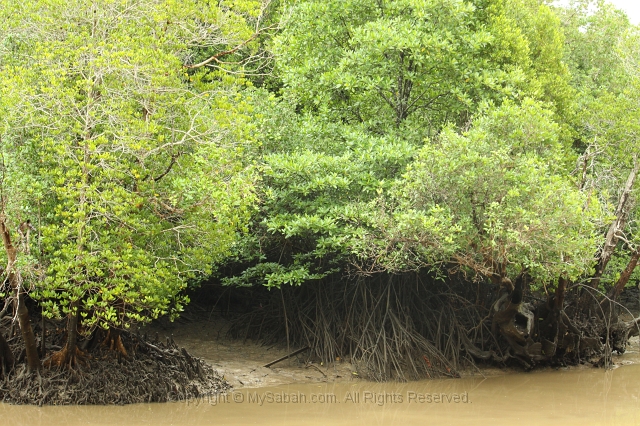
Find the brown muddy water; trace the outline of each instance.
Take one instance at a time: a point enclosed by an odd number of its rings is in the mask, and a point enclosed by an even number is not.
[[[239,389],[217,399],[160,404],[146,404],[126,406],[85,406],[43,407],[0,405],[0,426],[75,425],[169,425],[188,426],[211,425],[330,425],[484,425],[640,425],[640,364],[630,364],[612,370],[592,369],[558,370],[504,375],[500,376],[414,382],[377,384],[368,382],[291,384],[272,387]]]

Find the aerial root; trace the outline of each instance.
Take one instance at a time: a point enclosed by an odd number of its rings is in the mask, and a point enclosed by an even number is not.
[[[82,364],[78,363],[75,368],[49,368],[33,373],[28,372],[25,364],[18,364],[14,370],[8,374],[5,380],[0,380],[0,401],[18,404],[50,405],[119,404],[178,401],[184,401],[190,398],[212,397],[231,388],[229,384],[203,360],[192,356],[184,349],[180,350],[173,342],[146,341],[141,337],[122,331],[120,340],[130,356],[126,358],[117,359],[110,348],[98,344],[84,354]],[[49,366],[66,366],[62,362],[67,355],[64,348],[52,355],[48,362]],[[11,347],[14,353],[20,350],[20,341]]]
[[[340,358],[352,362],[361,376],[378,381],[393,379],[404,380],[440,377],[458,377],[460,368],[478,361],[502,365],[513,361],[528,369],[538,365],[565,365],[589,362],[595,365],[609,365],[611,349],[621,351],[629,336],[640,331],[640,320],[622,326],[608,327],[605,320],[584,315],[579,308],[577,295],[569,292],[563,300],[563,309],[556,308],[552,300],[526,294],[527,301],[501,297],[491,283],[470,283],[462,278],[444,282],[408,274],[400,276],[383,275],[351,282],[329,280],[299,287],[284,287],[277,294],[257,291],[251,295],[257,309],[236,317],[229,330],[231,337],[256,338],[268,344],[288,342],[291,347],[310,347],[309,357],[328,363]]]
[[[128,355],[126,350],[122,342],[121,336],[119,332],[114,332],[110,329],[108,329],[105,338],[102,342],[102,346],[108,347],[111,351],[115,351],[122,355],[125,359]]]
[[[79,364],[84,366],[88,365],[84,359],[85,355],[80,349],[76,347],[74,353],[70,354],[67,346],[66,346],[59,351],[52,354],[49,358],[44,361],[43,365],[48,368],[55,367],[64,367],[73,368]]]

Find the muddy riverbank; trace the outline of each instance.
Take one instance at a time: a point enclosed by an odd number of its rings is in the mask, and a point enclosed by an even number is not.
[[[206,308],[193,305],[188,313],[182,319],[175,322],[160,320],[145,328],[146,332],[159,335],[161,340],[167,337],[174,339],[177,344],[196,356],[205,360],[217,371],[236,389],[269,387],[282,385],[324,383],[369,383],[358,375],[357,368],[346,359],[339,359],[328,365],[309,358],[307,351],[267,368],[263,366],[300,348],[294,347],[287,348],[285,344],[275,345],[265,345],[250,339],[231,339],[227,334],[229,323],[215,313],[210,313]],[[483,365],[460,370],[464,378],[485,378],[522,373],[520,368],[499,368],[495,366]],[[625,355],[613,355],[614,368],[626,365],[640,364],[639,343],[637,336],[631,340]],[[570,371],[595,369],[591,364],[558,368],[543,368],[536,371]]]
[[[176,322],[158,321],[141,330],[151,335],[157,333],[161,340],[167,337],[173,338],[178,345],[185,348],[188,352],[206,361],[217,371],[235,388],[254,388],[296,383],[356,382],[363,380],[358,375],[356,368],[347,360],[338,359],[329,365],[309,359],[306,351],[267,368],[266,364],[283,357],[300,348],[294,347],[287,349],[286,345],[265,345],[250,339],[232,339],[227,336],[229,323],[217,316],[210,317],[192,310],[186,318]]]
[[[248,389],[318,384],[374,385],[362,377],[357,367],[347,359],[336,358],[331,362],[322,362],[310,351],[283,343],[267,345],[238,335],[226,316],[207,306],[194,303],[176,323],[161,319],[131,334],[122,335],[130,356],[122,355],[100,343],[101,339],[92,338],[97,342],[91,354],[82,354],[80,365],[70,371],[45,369],[44,374],[36,380],[18,370],[19,380],[0,381],[0,397],[5,392],[5,401],[24,404],[123,404],[141,402],[161,402],[210,397],[226,390],[230,384],[234,392]],[[522,373],[522,369],[517,366],[498,368],[497,364],[487,365],[469,363],[459,368],[462,377],[467,379],[488,378]],[[625,355],[613,355],[613,368],[640,363],[639,342],[636,336],[630,343]],[[587,362],[569,367],[537,369],[536,372],[592,370],[592,364]],[[629,311],[629,319],[637,316]],[[295,351],[295,356],[285,357]]]

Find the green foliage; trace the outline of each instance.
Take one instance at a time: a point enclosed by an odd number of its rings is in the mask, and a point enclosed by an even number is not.
[[[331,155],[308,149],[293,152],[265,155],[262,177],[262,207],[252,231],[258,235],[260,243],[249,246],[253,251],[243,252],[242,256],[264,261],[227,283],[263,282],[269,286],[278,286],[283,283],[298,284],[310,279],[317,279],[337,271],[353,253],[353,245],[365,232],[375,226],[377,220],[375,200],[378,195],[391,187],[393,176],[403,169],[414,153],[414,148],[409,144],[377,138],[369,138],[364,140],[350,139],[356,135],[345,135],[346,142],[341,152]]]
[[[622,65],[619,53],[619,45],[624,34],[631,29],[631,24],[622,11],[615,9],[610,3],[595,2],[591,0],[576,1],[572,9],[559,9],[566,37],[565,61],[569,67],[572,79],[572,85],[578,89],[578,93],[585,101],[603,91],[609,91],[618,92],[625,87],[626,81],[621,78]]]
[[[18,2],[0,0],[0,129],[5,211],[13,229],[27,217],[38,223],[37,251],[22,253],[20,264],[34,288],[33,294],[49,315],[64,315],[77,300],[87,326],[122,326],[178,311],[186,300],[179,294],[188,284],[212,273],[219,262],[234,262],[240,274],[223,279],[227,285],[297,285],[354,270],[363,274],[439,268],[452,262],[479,275],[490,276],[507,264],[509,276],[526,269],[541,285],[553,282],[561,275],[576,279],[589,275],[623,187],[639,151],[640,60],[638,31],[619,11],[603,4],[592,10],[584,0],[564,11],[537,0],[307,0],[291,2],[261,0],[205,1],[143,0],[132,3],[109,0],[92,2],[49,0]],[[624,252],[615,256],[609,283],[637,242],[637,206],[631,203],[625,227]]]
[[[180,295],[189,281],[210,275],[213,265],[222,260],[247,220],[253,200],[253,172],[242,157],[252,142],[242,137],[245,131],[232,128],[232,122],[220,108],[243,109],[231,94],[235,88],[220,82],[197,81],[183,71],[182,62],[194,32],[207,23],[206,18],[222,13],[215,5],[203,8],[198,2],[149,1],[132,4],[107,0],[90,3],[52,0],[28,3],[18,16],[15,31],[29,34],[29,40],[12,54],[16,62],[2,69],[3,95],[22,100],[9,105],[11,115],[3,136],[30,151],[19,164],[37,183],[39,198],[21,200],[33,212],[36,204],[40,207],[41,257],[47,272],[32,294],[50,317],[69,313],[73,302],[79,301],[85,326],[128,327],[132,322],[145,321],[168,312],[179,312],[187,299]],[[219,97],[233,100],[221,103]]]
[[[277,66],[293,100],[306,110],[331,115],[332,119],[363,124],[366,129],[378,133],[387,133],[402,125],[401,134],[404,139],[416,133],[417,140],[436,133],[447,120],[464,124],[469,112],[475,111],[480,101],[490,99],[499,102],[506,97],[517,97],[519,93],[557,100],[568,96],[568,74],[562,61],[563,47],[559,22],[548,8],[532,1],[514,1],[400,0],[389,1],[351,0],[346,2],[308,1],[300,2],[294,9],[291,24],[276,41],[275,49],[283,57]]]
[[[378,2],[362,0],[344,2],[308,1],[300,3],[295,9],[291,24],[275,45],[283,60],[277,64],[283,71],[283,79],[295,100],[308,110],[332,115],[334,119],[363,124],[373,132],[385,132],[400,125],[407,118],[417,114],[416,120],[425,121],[426,116],[433,122],[432,131],[450,114],[450,119],[464,110],[470,101],[469,94],[472,86],[500,85],[503,79],[494,77],[479,54],[492,39],[491,34],[482,29],[475,29],[473,19],[474,7],[463,2],[443,0],[435,1],[392,1]]]
[[[460,239],[464,229],[449,207],[433,203],[426,208],[405,204],[399,207],[394,193],[408,165],[413,163],[427,136],[436,139],[445,127],[448,134],[471,124],[470,117],[484,105],[499,105],[510,98],[513,102],[495,121],[505,120],[504,128],[493,127],[496,138],[511,149],[546,151],[549,147],[530,146],[529,136],[553,141],[554,161],[544,158],[553,173],[576,160],[563,149],[566,139],[558,140],[558,127],[518,130],[520,119],[509,115],[524,96],[545,100],[556,118],[569,113],[570,103],[569,75],[563,62],[564,48],[560,22],[548,7],[533,1],[396,0],[392,1],[352,0],[345,2],[307,0],[294,4],[288,26],[273,44],[277,57],[276,70],[284,85],[279,97],[260,96],[255,108],[256,135],[263,153],[261,209],[252,228],[256,244],[238,246],[238,259],[253,266],[226,283],[296,283],[340,271],[349,266],[391,271],[440,265],[468,244]],[[551,121],[549,113],[538,107],[531,120]],[[442,161],[450,155],[441,151]],[[440,172],[457,174],[456,169]],[[450,185],[437,190],[453,190]]]
[[[585,192],[596,195],[602,204],[611,206],[609,210],[615,210],[619,203],[625,187],[637,162],[640,149],[639,127],[640,123],[640,73],[637,65],[640,60],[640,35],[637,26],[632,26],[624,14],[609,4],[601,2],[580,1],[564,18],[568,42],[567,61],[571,69],[581,111],[576,120],[577,136],[576,146],[582,153],[577,169],[582,176],[579,183]],[[622,212],[623,229],[617,230],[617,234],[623,237],[618,245],[620,252],[615,255],[603,280],[604,284],[615,282],[628,261],[631,252],[636,249],[638,238],[637,226],[638,208],[637,200],[639,184],[637,177],[631,188],[631,195]],[[607,232],[615,218],[603,217],[600,224],[603,235]]]
[[[559,127],[550,120],[551,112],[526,99],[522,106],[506,104],[477,119],[469,132],[461,134],[450,128],[445,129],[436,141],[427,143],[399,186],[399,210],[415,209],[428,218],[435,207],[444,208],[452,219],[452,230],[433,242],[448,251],[453,242],[455,250],[452,257],[457,263],[485,276],[500,272],[497,265],[506,263],[512,276],[525,269],[540,282],[549,282],[561,275],[577,278],[592,266],[596,245],[595,220],[600,211],[597,202],[586,197],[558,166],[557,159],[564,155],[558,140]]]

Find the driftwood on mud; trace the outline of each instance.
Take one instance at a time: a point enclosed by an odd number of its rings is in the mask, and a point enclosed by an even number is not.
[[[297,355],[311,348],[307,346],[305,347],[297,350],[289,354],[279,358],[264,365],[265,366],[262,367],[269,368],[277,363],[291,358],[292,357]]]

